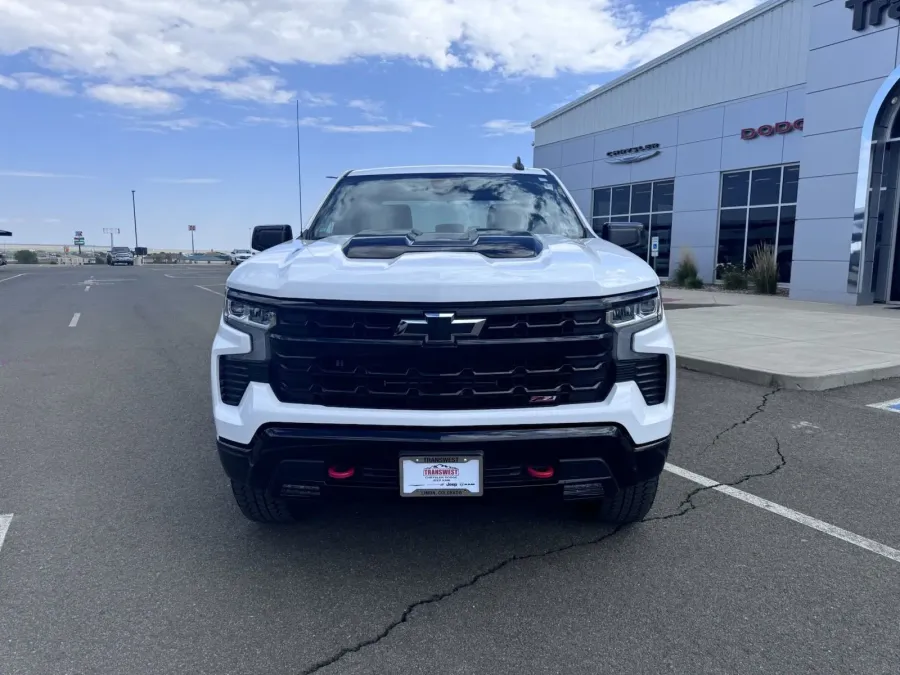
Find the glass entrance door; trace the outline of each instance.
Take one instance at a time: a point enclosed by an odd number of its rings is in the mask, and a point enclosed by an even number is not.
[[[877,199],[870,200],[874,212],[869,222],[874,226],[874,245],[871,251],[872,258],[871,289],[874,302],[880,303],[894,301],[894,279],[898,276],[894,273],[898,221],[900,221],[900,160],[900,138],[892,138],[884,143],[876,142],[873,146],[873,157],[875,164],[873,168],[871,192],[877,189],[879,193]]]

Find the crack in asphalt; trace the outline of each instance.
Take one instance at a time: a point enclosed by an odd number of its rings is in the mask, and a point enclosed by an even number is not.
[[[772,397],[781,390],[780,386],[768,392],[763,396],[761,401],[754,411],[744,418],[736,422],[724,430],[720,432],[701,450],[699,454],[705,453],[717,444],[721,438],[740,426],[746,425],[757,416],[763,412]]]
[[[693,501],[694,497],[703,492],[722,486],[735,487],[755,478],[760,478],[770,476],[783,469],[787,462],[786,457],[782,451],[780,441],[776,436],[772,435],[775,445],[774,450],[778,458],[776,465],[768,471],[746,474],[732,482],[718,482],[713,485],[698,487],[687,494],[674,513],[646,518],[640,522],[652,522],[680,517],[697,508]],[[747,417],[735,423],[715,436],[711,442],[700,452],[705,452],[713,447],[724,436],[738,427],[746,424],[763,412],[769,401],[782,388],[776,388],[762,396],[762,400],[755,410]]]
[[[589,540],[573,542],[534,553],[513,555],[482,571],[447,590],[416,601],[408,605],[397,619],[390,623],[377,635],[340,650],[331,656],[316,663],[301,671],[300,675],[311,675],[340,661],[351,654],[357,653],[386,639],[396,628],[408,622],[411,615],[418,608],[443,601],[466,589],[474,586],[483,579],[490,576],[515,563],[555,555],[566,551],[595,545],[618,534],[627,525],[619,525],[603,535]],[[635,524],[648,523],[682,517],[697,508],[693,501],[694,497],[703,492],[721,486],[736,486],[755,478],[771,476],[786,466],[787,460],[781,449],[780,440],[773,435],[778,462],[772,469],[762,472],[747,474],[735,481],[699,487],[688,494],[673,513],[645,518]],[[782,389],[778,388],[764,394],[761,402],[752,413],[716,435],[703,452],[707,451],[723,437],[738,427],[746,424],[764,411],[771,397]]]
[[[615,535],[625,526],[620,524],[610,531],[599,537],[590,540],[574,542],[535,553],[525,554],[517,554],[505,559],[448,590],[414,602],[406,607],[399,618],[389,624],[378,635],[360,642],[350,647],[343,648],[330,657],[317,663],[302,671],[300,675],[310,675],[324,668],[334,664],[350,654],[358,652],[383,640],[399,626],[407,622],[413,611],[420,607],[442,601],[465,589],[473,586],[486,577],[490,576],[514,563],[543,557],[563,552],[568,550],[597,544]]]

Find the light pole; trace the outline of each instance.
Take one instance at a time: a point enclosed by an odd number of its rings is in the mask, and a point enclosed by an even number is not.
[[[135,190],[131,190],[133,207],[133,219],[134,225],[135,245],[135,249],[139,248],[138,247],[138,236],[136,216]]]

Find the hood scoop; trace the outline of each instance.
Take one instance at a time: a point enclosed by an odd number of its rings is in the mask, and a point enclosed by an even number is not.
[[[363,232],[349,238],[342,248],[344,255],[350,259],[371,259],[388,260],[412,253],[477,253],[492,259],[520,259],[537,257],[543,249],[541,241],[531,233],[499,230],[481,231],[423,233],[415,231]]]

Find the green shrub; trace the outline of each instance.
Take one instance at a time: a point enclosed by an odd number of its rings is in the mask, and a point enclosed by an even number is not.
[[[677,285],[682,286],[687,286],[689,280],[698,279],[698,269],[692,253],[688,250],[684,250],[682,254],[674,275],[674,279]]]
[[[704,287],[703,281],[697,276],[693,276],[686,279],[684,283],[684,287],[688,289],[700,289]]]
[[[15,252],[14,257],[17,263],[22,264],[38,264],[38,256],[34,251],[22,249]]]
[[[767,244],[761,244],[756,246],[752,255],[752,265],[749,275],[756,291],[761,294],[775,295],[777,291],[778,275],[777,261],[774,246]]]
[[[719,277],[722,281],[723,285],[726,290],[743,290],[747,289],[748,285],[747,273],[742,264],[728,263],[719,265]]]

